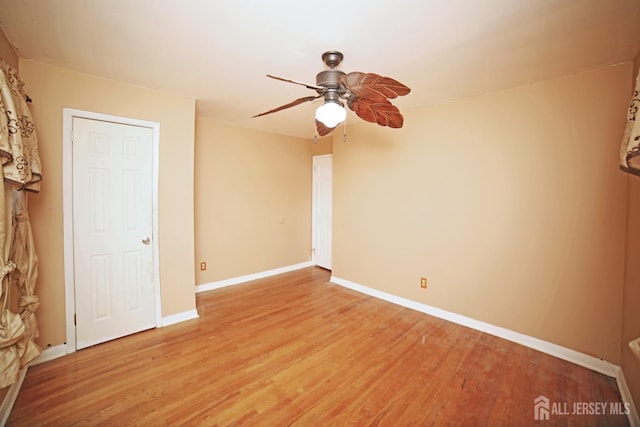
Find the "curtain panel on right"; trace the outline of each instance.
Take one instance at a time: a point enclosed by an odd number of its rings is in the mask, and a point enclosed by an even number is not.
[[[627,172],[640,176],[640,125],[636,119],[640,108],[640,73],[639,71],[636,81],[635,87],[630,105],[628,110],[627,121],[620,151],[620,169]]]

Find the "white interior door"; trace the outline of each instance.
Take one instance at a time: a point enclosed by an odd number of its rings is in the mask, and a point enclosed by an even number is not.
[[[332,269],[332,155],[313,156],[313,186],[312,247],[312,260],[315,265],[328,269]]]
[[[82,348],[154,327],[156,323],[153,271],[152,218],[152,203],[153,129],[145,127],[74,117],[72,125],[73,217],[73,250],[76,326],[76,348]]]

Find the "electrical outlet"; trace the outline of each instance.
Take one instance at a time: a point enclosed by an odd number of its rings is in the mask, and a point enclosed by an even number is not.
[[[426,289],[427,287],[427,279],[426,277],[422,277],[420,280],[420,287]]]
[[[207,267],[206,266],[206,262],[202,261],[204,262],[200,262],[200,269],[201,271],[205,271]]]

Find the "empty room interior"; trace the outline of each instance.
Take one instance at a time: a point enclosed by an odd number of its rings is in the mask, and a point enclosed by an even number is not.
[[[0,425],[26,425],[640,425],[640,156],[640,124],[634,122],[640,103],[640,0],[326,1],[114,1],[0,0],[1,116],[0,145],[5,197],[0,207],[2,310],[0,318]]]

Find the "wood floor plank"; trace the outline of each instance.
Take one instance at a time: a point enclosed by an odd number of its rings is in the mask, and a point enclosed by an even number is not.
[[[330,273],[314,267],[197,295],[199,319],[141,333],[85,349],[59,359],[30,368],[7,425],[11,426],[182,425],[222,426],[227,425],[267,426],[285,425],[308,426],[375,425],[534,425],[533,401],[539,394],[570,406],[575,402],[621,402],[615,380],[531,349],[480,332],[392,304],[328,283]],[[607,413],[600,415],[554,414],[544,425],[629,425],[626,416]]]

